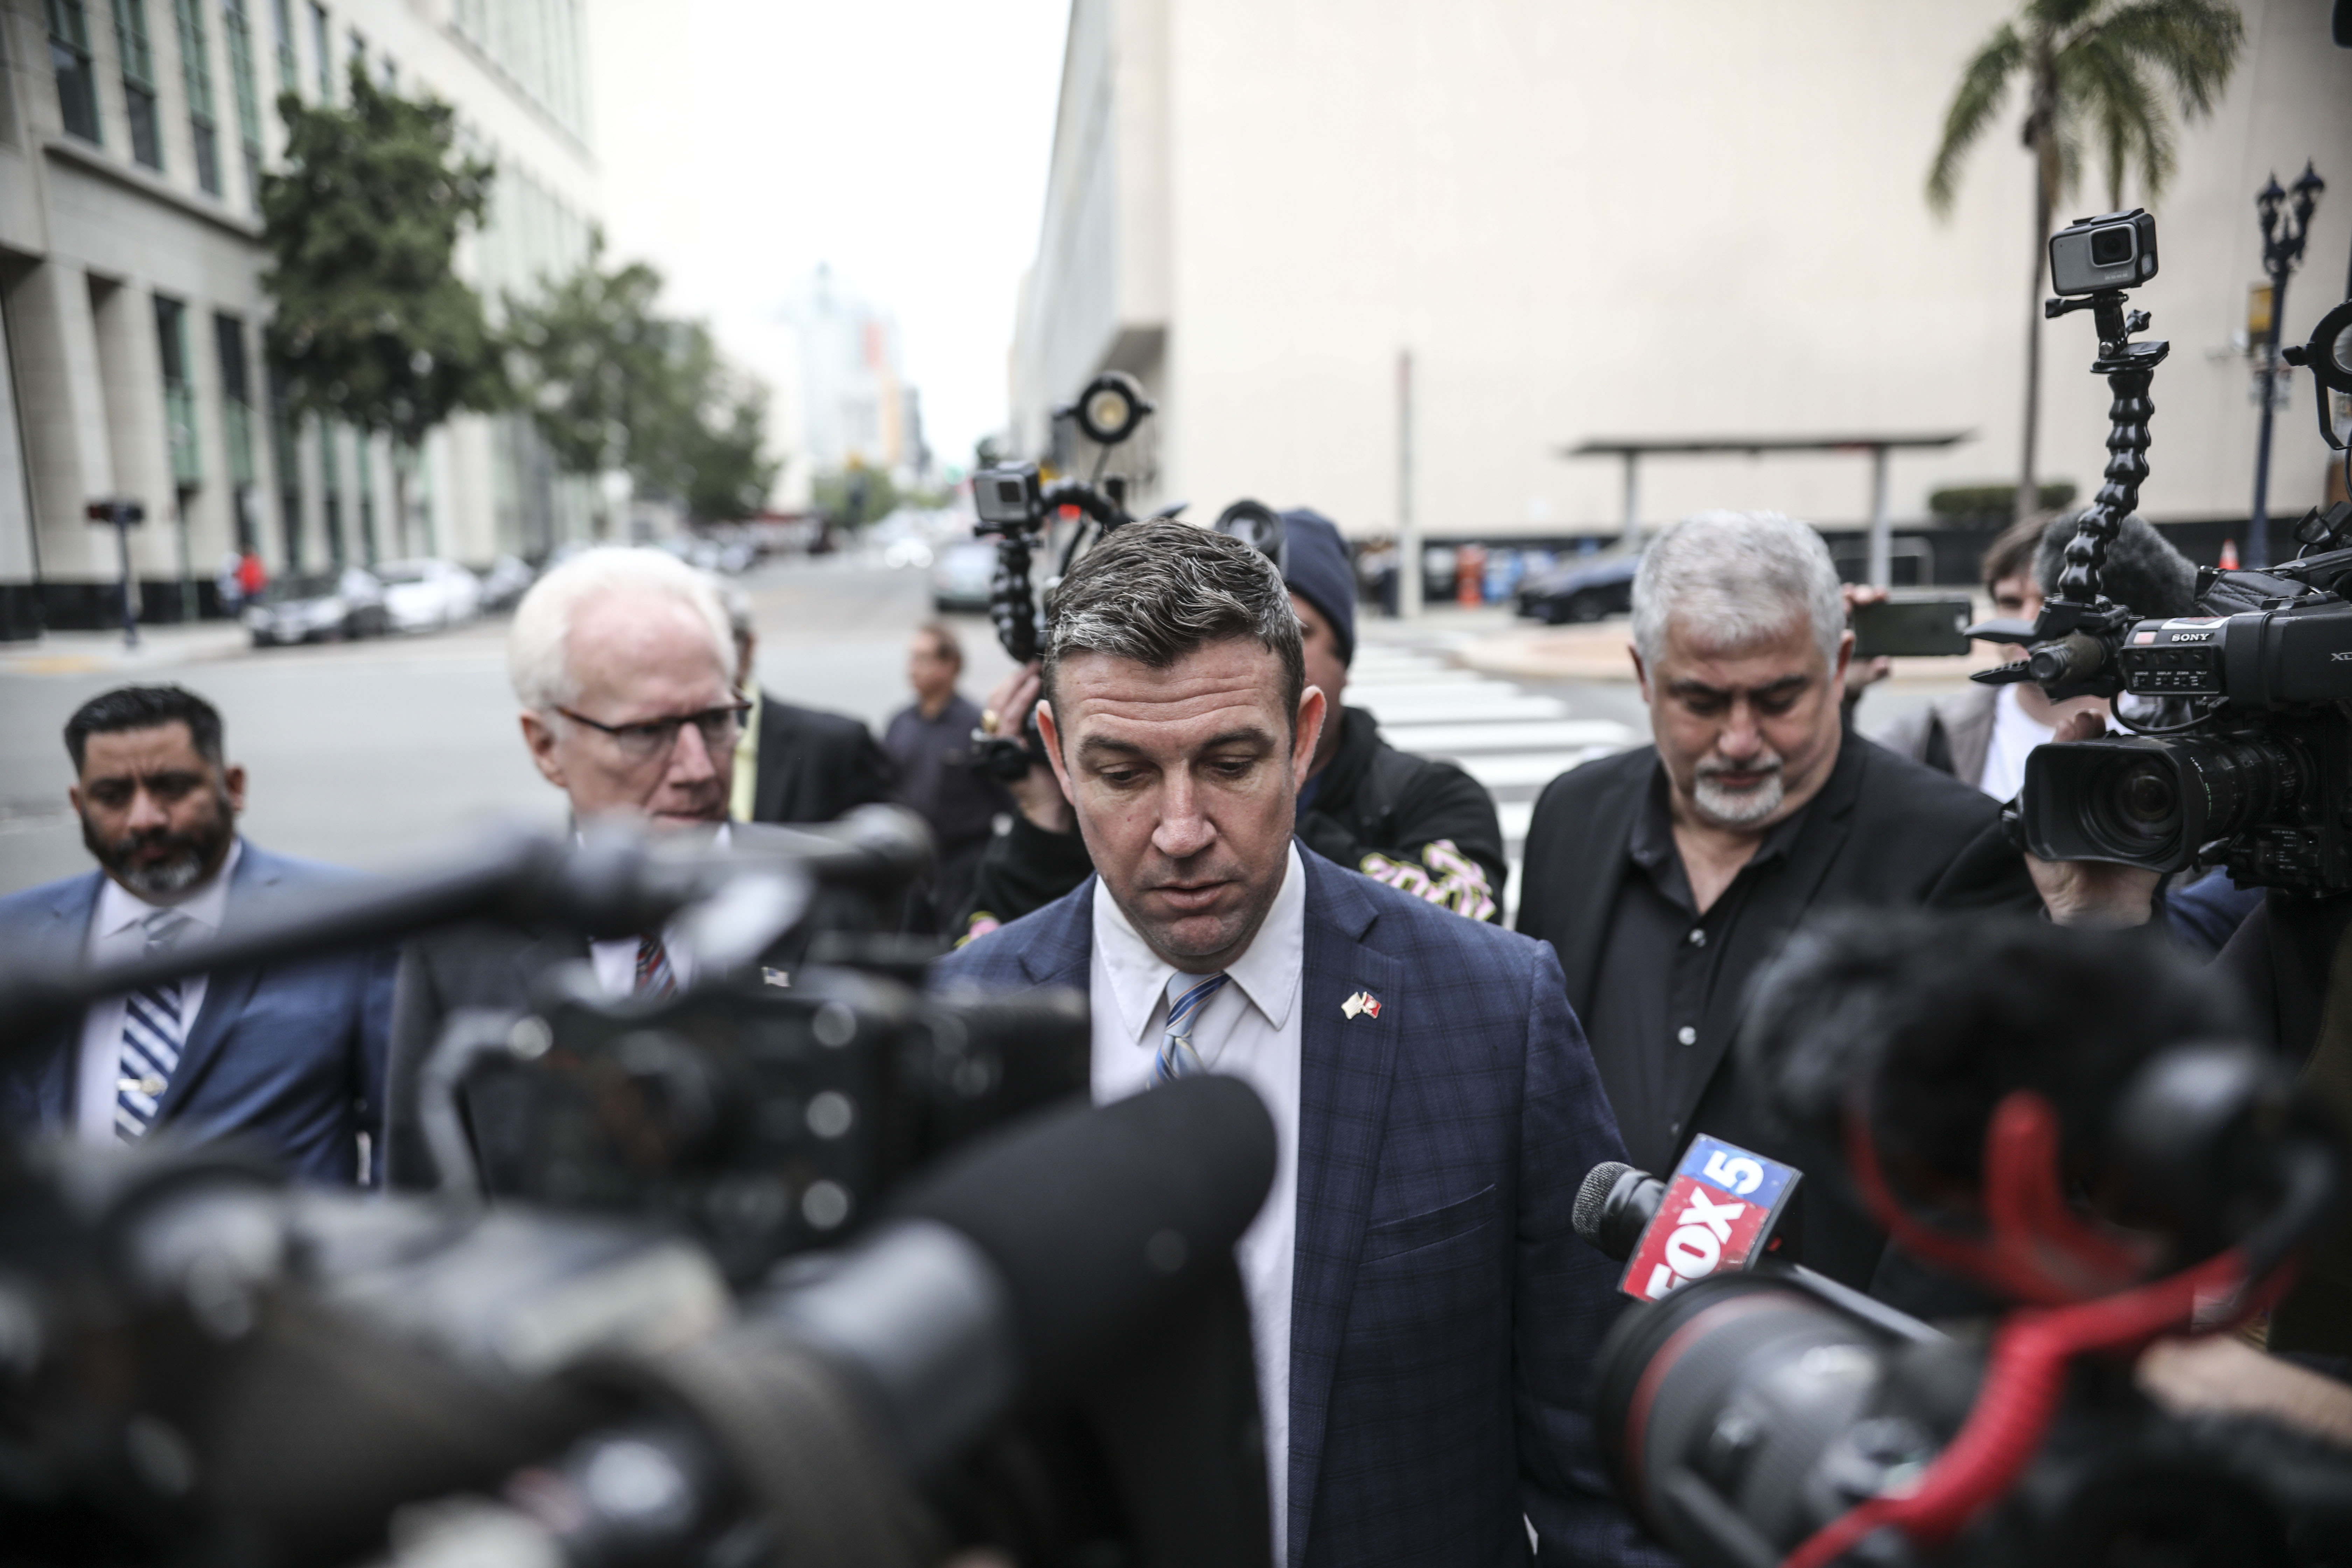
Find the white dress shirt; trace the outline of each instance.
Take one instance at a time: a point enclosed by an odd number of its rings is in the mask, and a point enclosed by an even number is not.
[[[1241,1078],[1258,1092],[1273,1117],[1277,1141],[1277,1164],[1267,1201],[1236,1247],[1236,1258],[1248,1299],[1265,1442],[1275,1560],[1286,1558],[1290,1343],[1297,1200],[1302,1042],[1300,995],[1303,971],[1305,873],[1295,844],[1288,848],[1283,882],[1265,919],[1245,952],[1225,970],[1231,980],[1202,1006],[1190,1039],[1208,1071]],[[1153,953],[1099,883],[1093,902],[1091,1087],[1097,1104],[1148,1091],[1168,1011],[1166,985],[1176,970]]]
[[[635,969],[641,937],[630,936],[590,942],[592,963],[601,988],[609,995],[628,995],[635,991]],[[696,965],[693,954],[673,941],[666,929],[663,944],[678,990],[686,990],[693,977]],[[724,850],[731,846],[731,824],[720,823],[712,837],[712,846]]]
[[[235,839],[215,875],[179,902],[168,905],[150,903],[109,877],[103,879],[86,939],[85,959],[93,965],[129,963],[144,955],[147,935],[141,923],[160,910],[171,908],[193,922],[180,937],[180,946],[216,936],[226,917],[229,886],[242,854],[242,837]],[[115,1120],[127,1000],[120,994],[91,1005],[86,1013],[77,1079],[75,1121],[77,1136],[84,1142],[111,1145],[118,1142]],[[184,1040],[192,1036],[208,985],[208,976],[201,972],[180,982],[180,1006]]]

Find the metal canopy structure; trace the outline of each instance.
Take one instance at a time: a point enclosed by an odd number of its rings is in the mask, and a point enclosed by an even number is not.
[[[1629,548],[1639,542],[1639,463],[1644,457],[1744,455],[1757,458],[1768,454],[1841,452],[1869,453],[1872,462],[1868,572],[1870,584],[1887,587],[1891,574],[1891,539],[1888,510],[1887,468],[1889,454],[1895,449],[1943,449],[1974,437],[1973,430],[1933,433],[1847,435],[1818,437],[1732,437],[1594,439],[1558,449],[1564,458],[1615,457],[1624,463],[1623,540]]]

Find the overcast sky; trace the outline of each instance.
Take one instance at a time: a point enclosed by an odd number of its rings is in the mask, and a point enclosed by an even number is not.
[[[1002,426],[1016,285],[1035,247],[1069,0],[588,0],[591,110],[605,227],[614,258],[652,261],[669,279],[668,308],[709,320],[738,356],[756,362],[773,346],[758,329],[821,260],[850,287],[898,316],[908,377],[921,389],[928,440],[943,461],[967,465],[974,439]]]

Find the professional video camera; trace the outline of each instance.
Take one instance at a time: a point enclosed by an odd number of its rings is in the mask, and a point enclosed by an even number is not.
[[[2269,1055],[2227,1038],[2231,1009],[2201,976],[2181,973],[2125,934],[1874,914],[1802,932],[1758,993],[1743,1061],[1799,1142],[1844,1152],[1844,1173],[1916,1272],[1938,1274],[1943,1301],[2000,1316],[1953,1334],[1775,1257],[1769,1227],[1797,1172],[1702,1138],[1669,1183],[1614,1163],[1590,1173],[1575,1208],[1579,1234],[1630,1264],[1622,1289],[1636,1298],[1602,1348],[1596,1382],[1596,1428],[1621,1495],[1688,1562],[1705,1568],[1822,1568],[1837,1562],[1943,1568],[2338,1563],[2352,1561],[2352,1448],[2262,1415],[2167,1412],[2133,1384],[2133,1357],[2159,1336],[2217,1333],[2271,1304],[2290,1281],[2297,1255],[2335,1216],[2352,1163],[2342,1129]],[[2265,1367],[2352,1399],[2314,1373],[2268,1362]]]
[[[2118,604],[2101,595],[2101,566],[2147,474],[2152,375],[2169,344],[2130,340],[2150,319],[2127,308],[2126,289],[2157,275],[2155,220],[2139,209],[2078,220],[2049,241],[2055,298],[2044,305],[2050,318],[2087,308],[2095,320],[2100,353],[2091,370],[2107,379],[2112,395],[2105,480],[2079,521],[2057,589],[2032,625],[2000,620],[1971,628],[1972,637],[2025,646],[2025,660],[1974,676],[1986,683],[2035,680],[2052,699],[2105,696],[2131,735],[2038,748],[2030,755],[2017,810],[2024,845],[2042,859],[2110,861],[2166,872],[2220,863],[2237,883],[2326,894],[2352,891],[2352,502],[2311,511],[2295,527],[2298,558],[2275,567],[2199,571],[2194,615],[2148,617],[2155,606]],[[2343,452],[2326,395],[2352,392],[2352,300],[2324,316],[2309,343],[2286,351],[2287,361],[2313,371],[2322,437]],[[2174,716],[2159,725],[2133,722],[2114,700],[2126,694],[2163,701]]]
[[[660,928],[694,958],[692,984],[667,1001],[602,996],[583,973],[556,971],[530,1013],[455,1016],[420,1086],[444,1188],[435,1197],[393,1198],[291,1188],[235,1149],[174,1147],[166,1132],[123,1150],[0,1144],[0,1538],[12,1563],[509,1563],[594,1564],[922,1563],[968,1543],[1000,1547],[1022,1563],[1228,1561],[1264,1552],[1267,1514],[1246,1314],[1231,1252],[1272,1179],[1272,1125],[1244,1087],[1212,1079],[1100,1110],[1086,1106],[1087,1009],[1076,996],[936,995],[909,984],[919,963],[865,917],[926,865],[929,843],[906,816],[879,807],[829,830],[738,830],[728,852],[593,837],[579,847],[519,837],[468,857],[461,869],[353,891],[176,953],[79,974],[0,968],[0,1050],[37,1048],[94,998],[192,972],[279,963],[462,921],[500,920],[596,937]],[[468,1089],[526,1090],[524,1199],[483,1201],[467,1135]]]

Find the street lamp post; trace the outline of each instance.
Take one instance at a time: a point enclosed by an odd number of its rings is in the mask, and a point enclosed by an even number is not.
[[[2289,190],[2282,190],[2273,174],[2256,199],[2263,246],[2263,263],[2271,286],[2269,326],[2259,347],[2258,372],[2261,377],[2261,407],[2252,504],[2248,536],[2248,566],[2260,567],[2269,565],[2267,494],[2280,341],[2289,275],[2304,253],[2310,220],[2325,185],[2308,159],[2305,171]],[[2291,224],[2281,226],[2282,209],[2290,205]]]

